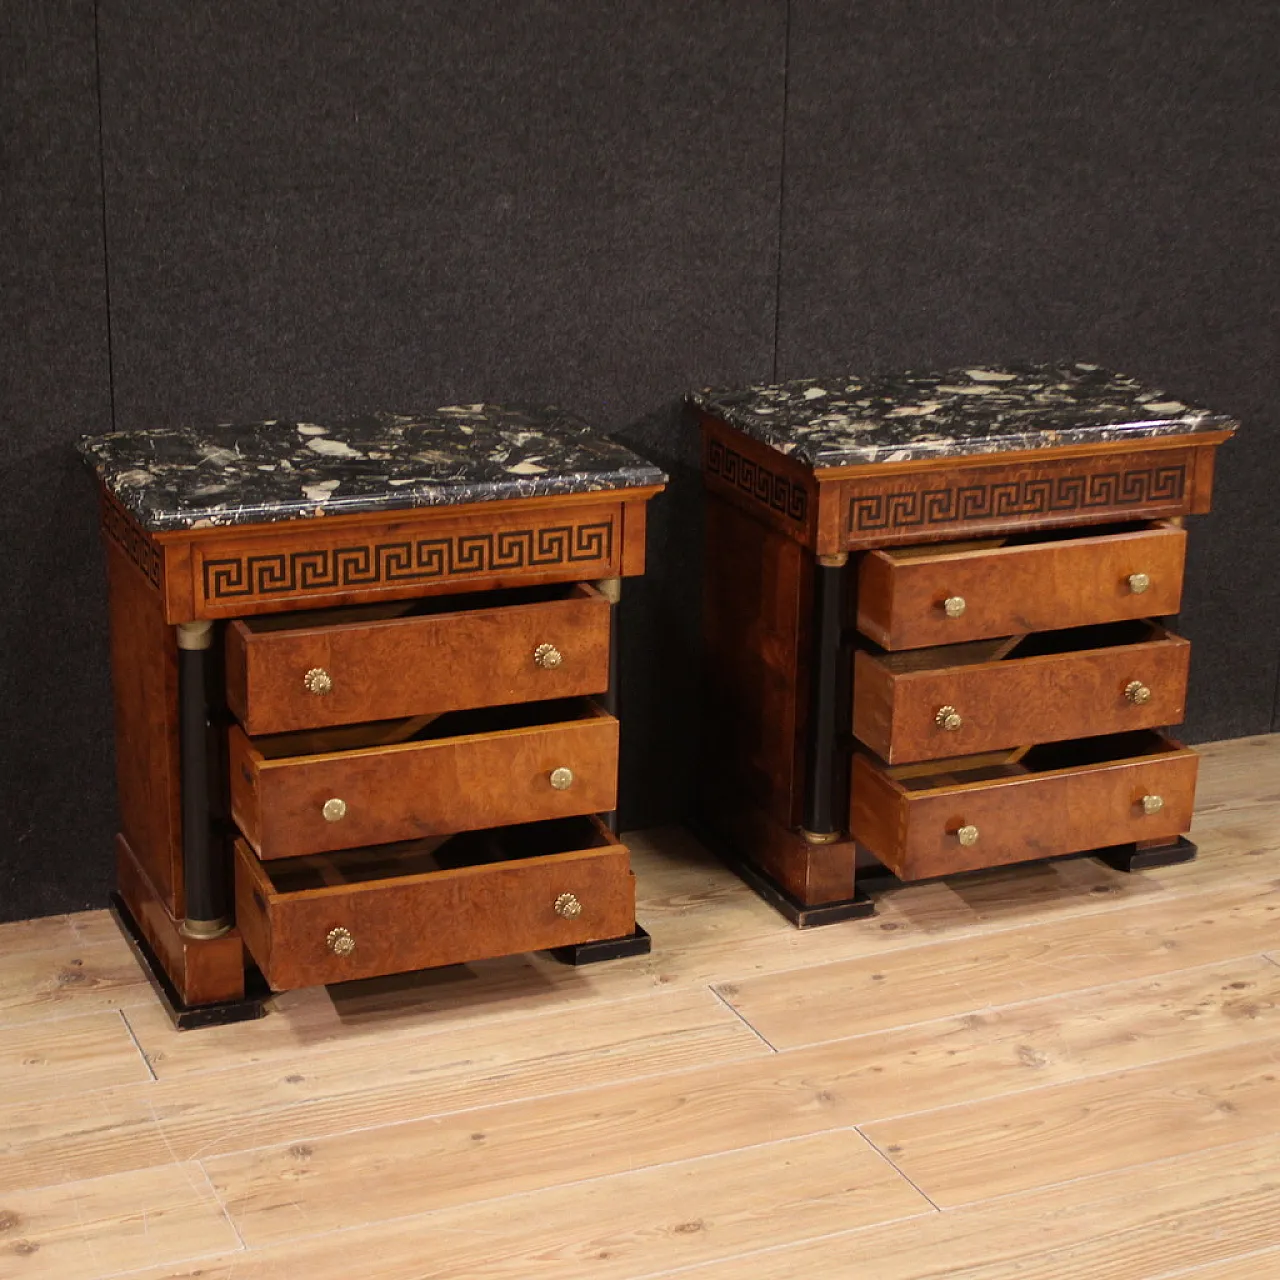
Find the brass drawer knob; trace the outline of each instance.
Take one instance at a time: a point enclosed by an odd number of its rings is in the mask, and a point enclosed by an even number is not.
[[[340,798],[335,797],[327,800],[322,807],[322,814],[325,820],[332,823],[342,820],[347,812],[346,802]]]
[[[1150,701],[1152,694],[1151,690],[1140,681],[1134,680],[1127,684],[1124,690],[1124,696],[1131,703],[1135,705],[1142,705]]]
[[[1141,594],[1147,591],[1150,585],[1151,580],[1148,574],[1144,572],[1137,572],[1129,575],[1127,580],[1130,591],[1134,594]]]
[[[332,678],[326,670],[317,667],[308,670],[303,677],[303,682],[306,689],[311,693],[318,696],[323,696],[332,692],[333,686]]]
[[[582,905],[572,893],[567,892],[559,895],[555,901],[554,908],[556,914],[566,919],[574,919],[582,913]]]
[[[570,768],[561,766],[555,769],[549,775],[550,786],[559,791],[567,790],[572,785],[575,775]]]
[[[1161,812],[1164,806],[1164,802],[1162,796],[1155,794],[1147,794],[1140,799],[1144,814],[1149,816]]]
[[[941,728],[948,731],[957,731],[962,727],[963,719],[954,706],[946,705],[938,709],[935,718],[936,724]]]
[[[327,934],[326,942],[330,951],[337,956],[346,956],[351,954],[355,948],[355,941],[353,936],[345,927],[336,927]]]
[[[943,601],[943,609],[948,618],[958,618],[964,615],[967,606],[965,599],[961,596],[950,596]]]
[[[956,834],[960,844],[965,847],[971,847],[977,843],[979,836],[979,831],[977,827],[972,825],[964,825],[957,830]]]
[[[553,669],[558,667],[562,664],[563,656],[556,646],[549,643],[544,643],[537,646],[533,655],[535,664],[544,669]]]

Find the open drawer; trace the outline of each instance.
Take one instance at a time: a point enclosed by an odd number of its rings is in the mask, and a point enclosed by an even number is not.
[[[1172,839],[1190,828],[1199,757],[1192,751],[1153,731],[1142,731],[917,765],[885,766],[858,752],[852,766],[850,833],[902,880],[914,880],[1139,841]]]
[[[567,700],[451,713],[445,715],[251,739],[236,725],[230,730],[229,763],[232,816],[247,840],[262,859],[282,858],[581,814],[608,812],[615,808],[619,723],[588,699]]]
[[[235,842],[236,921],[247,948],[274,991],[337,982],[623,936],[634,930],[635,892],[628,851],[594,815],[263,864],[243,840]]]
[[[906,649],[1120,620],[1177,614],[1180,606],[1186,543],[1186,532],[1172,520],[1115,526],[1105,529],[1042,531],[973,543],[870,551],[859,563],[857,629],[887,650]]]
[[[567,583],[303,613],[264,615],[230,622],[225,636],[228,705],[249,734],[269,734],[341,724],[604,692],[609,686],[610,602],[586,583]]]
[[[895,653],[859,650],[854,657],[852,730],[859,741],[891,763],[939,759],[1032,742],[1040,743],[1178,724],[1183,720],[1191,644],[1150,622],[1133,621]]]

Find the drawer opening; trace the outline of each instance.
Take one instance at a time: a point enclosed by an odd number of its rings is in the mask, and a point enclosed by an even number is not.
[[[1145,532],[1174,526],[1168,521],[1137,520],[1085,526],[1073,526],[1012,532],[1003,536],[952,542],[929,543],[903,547],[881,548],[878,553],[894,561],[904,562],[925,557],[934,557],[1000,548],[1064,542],[1086,538],[1113,537],[1119,535]]]
[[[557,602],[567,600],[598,597],[599,593],[587,583],[555,583],[476,592],[439,595],[415,599],[245,617],[238,621],[249,633],[258,634],[375,622]]]
[[[1000,780],[1137,758],[1164,755],[1182,748],[1154,730],[1137,730],[1128,732],[1006,750],[906,765],[882,767],[884,774],[909,792],[934,790],[947,787]]]
[[[332,887],[384,881],[463,867],[488,865],[605,847],[615,843],[598,821],[582,816],[463,833],[263,862],[262,869],[275,893],[288,894]]]
[[[419,716],[318,730],[307,730],[249,738],[254,749],[264,760],[310,756],[475,735],[486,735],[547,725],[595,719],[607,714],[588,698],[569,698],[448,712],[433,716]]]

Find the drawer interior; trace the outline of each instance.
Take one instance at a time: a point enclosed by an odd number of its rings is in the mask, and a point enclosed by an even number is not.
[[[859,644],[890,672],[899,674],[1067,653],[1114,648],[1169,639],[1171,634],[1158,624],[1145,619],[1138,619],[1077,627],[911,650],[886,651],[872,641],[863,639]]]
[[[1024,747],[908,765],[882,767],[884,774],[909,793],[1019,777],[1151,756],[1165,755],[1182,750],[1180,746],[1152,729]]]
[[[1173,527],[1170,521],[1143,520],[1084,526],[1018,531],[1003,536],[954,542],[928,543],[904,547],[882,548],[879,554],[898,562],[1007,547],[1054,543],[1089,538],[1109,537]]]
[[[239,620],[241,625],[252,634],[267,634],[276,632],[366,623],[519,606],[598,597],[599,593],[587,583],[555,583],[476,592],[438,595],[407,600],[245,617]]]
[[[288,758],[477,735],[487,735],[551,724],[594,719],[606,715],[589,698],[569,698],[447,712],[432,716],[420,716],[338,727],[250,737],[254,750],[265,760]]]
[[[337,886],[359,884],[426,874],[462,867],[487,865],[603,847],[615,843],[600,823],[587,815],[512,826],[264,862],[261,867],[276,894],[290,894]]]

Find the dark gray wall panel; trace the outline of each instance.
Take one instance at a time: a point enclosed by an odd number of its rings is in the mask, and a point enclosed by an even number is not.
[[[104,904],[110,877],[114,805],[102,572],[90,486],[73,460],[70,444],[80,432],[110,428],[110,401],[92,0],[9,0],[4,7],[0,60],[0,139],[4,192],[0,208],[0,286],[6,318],[0,348],[0,485],[7,499],[0,511],[0,574],[7,588],[0,620],[0,704],[6,709],[2,764],[6,799],[0,819],[0,920]]]
[[[564,403],[614,431],[636,426],[656,447],[678,447],[680,394],[691,385],[767,378],[772,368],[786,9],[777,1],[644,0],[609,6],[492,0],[473,5],[234,3],[209,9],[103,0],[101,11],[106,171],[117,423],[122,427],[492,399]],[[649,582],[627,585],[623,810],[628,825],[676,820],[688,795],[690,738],[683,719],[691,688],[688,493],[656,504]]]
[[[1216,513],[1196,524],[1182,627],[1197,646],[1186,734],[1196,740],[1265,731],[1271,723],[1280,630],[1280,524],[1273,515],[1274,459],[1280,428],[1275,228],[1280,222],[1280,108],[1275,50],[1280,42],[1280,8],[1266,0],[1091,2],[1057,6],[1014,0],[981,6],[906,0],[891,5],[792,0],[779,344],[781,376],[1059,356],[1096,360],[1244,418],[1245,430],[1221,452]]]

